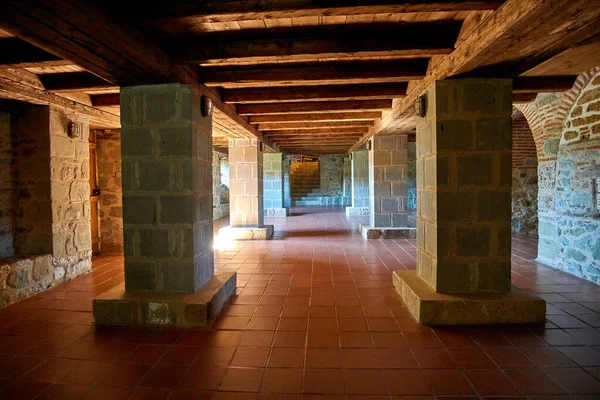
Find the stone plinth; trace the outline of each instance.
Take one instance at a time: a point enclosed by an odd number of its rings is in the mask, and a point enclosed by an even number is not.
[[[264,213],[265,217],[285,217],[289,216],[289,209],[287,208],[269,208],[264,210]]]
[[[444,294],[435,291],[413,271],[393,271],[393,283],[407,308],[418,322],[425,325],[452,325],[495,324],[544,323],[546,310],[545,301],[514,286],[511,291],[502,293]]]
[[[229,226],[219,229],[218,235],[226,238],[230,240],[266,240],[272,237],[274,230],[274,225],[265,225],[262,227],[233,227]]]
[[[364,238],[367,239],[412,239],[416,238],[416,228],[404,227],[397,228],[387,227],[374,227],[370,225],[362,224],[360,226],[360,231]]]
[[[126,292],[124,283],[95,298],[93,304],[94,317],[97,324],[112,326],[141,327],[168,327],[185,328],[208,327],[214,321],[229,298],[235,292],[236,284],[236,275],[235,272],[217,273],[200,288],[192,293],[163,293],[141,292]]]
[[[369,216],[370,208],[368,207],[346,207],[345,210],[347,216]]]

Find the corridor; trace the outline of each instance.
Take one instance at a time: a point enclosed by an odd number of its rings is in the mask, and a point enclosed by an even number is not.
[[[562,399],[597,399],[600,395],[600,286],[534,262],[537,240],[530,237],[514,237],[512,251],[512,283],[547,300],[547,321],[545,326],[458,327],[434,329],[417,324],[402,304],[392,285],[391,270],[416,268],[414,240],[364,240],[357,229],[364,217],[346,217],[342,207],[323,207],[293,207],[288,219],[267,219],[275,228],[275,236],[269,241],[237,242],[217,241],[215,268],[222,271],[237,271],[237,291],[212,329],[179,331],[94,328],[91,299],[123,282],[123,257],[101,256],[94,259],[92,272],[0,310],[0,399],[407,399],[459,398]],[[215,230],[224,223],[216,220]]]

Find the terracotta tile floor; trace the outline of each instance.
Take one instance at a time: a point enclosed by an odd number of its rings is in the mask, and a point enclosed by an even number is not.
[[[272,220],[278,232],[272,241],[237,243],[216,253],[217,269],[238,271],[238,291],[213,329],[181,331],[94,328],[91,312],[91,299],[123,281],[123,258],[106,256],[95,258],[93,272],[0,311],[0,399],[416,399],[449,398],[530,399],[600,399],[600,287],[531,261],[536,257],[536,241],[531,238],[513,238],[513,283],[545,298],[548,302],[547,326],[462,327],[434,330],[415,324],[393,290],[389,273],[394,269],[415,269],[415,242],[406,240],[365,241],[357,234],[358,217],[349,222],[339,208],[295,208],[293,216],[284,221]]]

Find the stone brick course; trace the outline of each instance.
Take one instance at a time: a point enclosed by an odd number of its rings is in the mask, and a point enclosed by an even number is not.
[[[262,227],[264,223],[263,182],[263,159],[262,154],[259,148],[259,141],[256,139],[244,138],[238,139],[229,139],[230,190],[230,223],[232,227]]]
[[[523,114],[517,110],[513,110],[512,133],[513,140],[512,149],[512,220],[511,224],[513,232],[521,234],[537,234],[538,219],[537,214],[538,209],[537,205],[538,185],[537,166],[538,166],[536,149],[533,135]]]
[[[285,159],[283,153],[263,153],[263,200],[265,216],[274,217],[286,217],[289,213],[288,209],[284,206],[284,167]]]
[[[352,153],[351,166],[352,173],[351,178],[351,182],[352,206],[346,208],[346,214],[349,216],[365,216],[369,215],[370,206],[369,201],[369,158],[368,151],[356,151]]]
[[[223,181],[222,168],[226,168],[228,172],[229,164],[228,157],[227,155],[213,150],[212,168],[213,182],[213,220],[220,219],[229,215],[229,189],[227,185],[229,184],[229,178],[227,174],[226,181],[227,179],[226,185]]]

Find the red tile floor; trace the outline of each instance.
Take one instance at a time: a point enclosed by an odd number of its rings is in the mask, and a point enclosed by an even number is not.
[[[533,262],[537,247],[533,238],[516,237],[513,241],[513,282],[549,301],[546,327],[542,326],[512,326],[433,328],[416,325],[398,299],[390,281],[391,270],[415,268],[415,242],[407,240],[364,241],[357,233],[358,217],[349,222],[339,208],[325,208],[297,208],[288,220],[272,220],[278,232],[273,241],[239,242],[216,252],[217,269],[238,271],[238,290],[219,322],[210,330],[138,330],[94,327],[91,312],[91,299],[123,281],[123,258],[112,256],[97,257],[91,273],[0,311],[0,399],[393,399],[473,398],[498,399],[600,399],[600,287]]]

